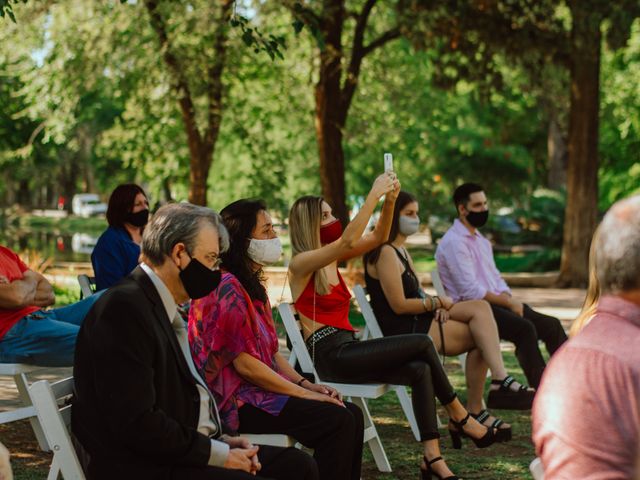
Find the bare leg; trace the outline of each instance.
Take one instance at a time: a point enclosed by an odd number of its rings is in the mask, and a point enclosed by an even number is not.
[[[484,386],[486,375],[488,367],[481,354],[478,349],[473,349],[467,353],[465,372],[467,388],[467,409],[471,412],[476,414],[484,408],[483,402]]]
[[[442,455],[441,454],[439,440],[439,439],[432,439],[424,442],[424,455],[428,460],[432,460]],[[433,463],[430,468],[441,477],[444,478],[454,475],[453,474],[444,461],[444,460]],[[422,468],[426,470],[426,463],[423,459]]]
[[[450,309],[451,318],[468,324],[475,344],[491,371],[492,379],[497,380],[503,380],[507,375],[500,349],[498,330],[492,313],[489,304],[484,301],[466,301],[457,303]]]

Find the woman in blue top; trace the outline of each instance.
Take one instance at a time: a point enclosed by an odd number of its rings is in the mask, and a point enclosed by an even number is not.
[[[149,213],[149,204],[147,196],[141,187],[135,184],[124,184],[118,186],[111,194],[106,215],[109,226],[105,232],[101,235],[92,253],[91,259],[96,280],[97,291],[108,288],[115,284],[131,272],[139,264],[140,246],[143,230],[148,221]]]

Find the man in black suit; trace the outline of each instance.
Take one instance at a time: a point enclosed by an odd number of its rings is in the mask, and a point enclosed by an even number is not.
[[[224,436],[214,400],[195,368],[189,352],[185,326],[177,311],[177,304],[206,295],[216,288],[220,278],[218,257],[228,247],[228,236],[218,214],[206,208],[184,203],[168,205],[159,209],[145,229],[141,249],[143,263],[126,278],[103,295],[89,313],[78,334],[74,364],[75,394],[72,416],[72,430],[90,457],[87,475],[89,479],[207,479],[234,480],[267,478],[316,480],[318,476],[316,462],[307,454],[295,449],[251,445],[246,438]]]

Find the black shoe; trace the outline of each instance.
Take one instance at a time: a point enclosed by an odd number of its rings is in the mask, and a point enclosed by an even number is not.
[[[463,428],[470,417],[470,413],[467,413],[466,417],[458,423],[452,419],[449,420],[449,425],[448,429],[452,440],[453,449],[460,449],[462,446],[462,437],[466,437],[472,440],[476,447],[481,448],[485,448],[496,442],[495,429],[486,427],[487,431],[484,436],[478,439],[465,432]]]
[[[439,461],[443,460],[441,456],[439,456],[429,461],[426,456],[423,456],[426,466],[426,470],[420,469],[421,475],[422,480],[430,480],[434,477],[439,480],[459,480],[457,476],[454,475],[446,477],[442,477],[431,469],[431,465]]]
[[[510,427],[499,428],[504,425],[504,421],[496,417],[496,418],[491,424],[488,428],[494,428],[496,432],[495,434],[496,442],[506,442],[512,440],[512,428]],[[470,413],[471,416],[476,419],[479,423],[484,425],[487,420],[491,415],[486,409],[482,409],[478,414]]]
[[[487,404],[488,408],[495,409],[526,410],[531,409],[535,394],[535,390],[529,390],[527,386],[521,385],[518,390],[513,390],[509,387],[515,380],[512,376],[507,376],[502,381],[496,380],[491,381],[491,385],[499,385],[498,389],[489,391]]]

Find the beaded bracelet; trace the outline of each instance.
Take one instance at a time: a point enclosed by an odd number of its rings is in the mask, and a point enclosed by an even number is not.
[[[434,299],[434,303],[436,303],[436,307],[438,308],[442,308],[443,306],[443,305],[442,301],[438,295],[436,295],[432,297]]]
[[[432,312],[436,310],[436,301],[434,297],[432,296],[430,297],[431,305],[431,310]]]

